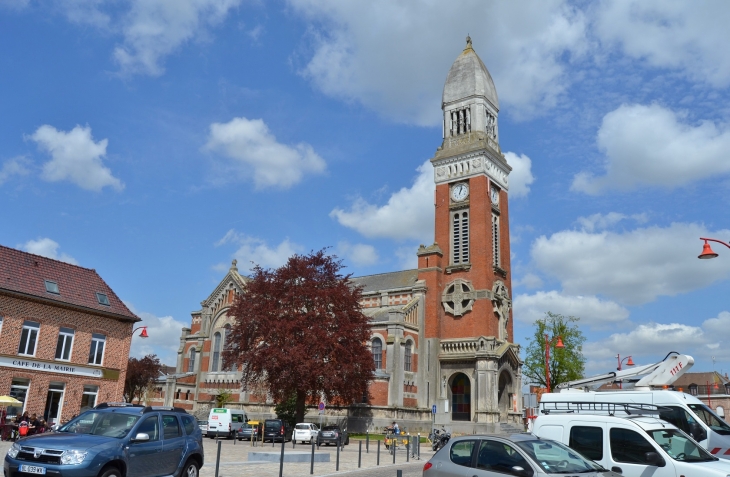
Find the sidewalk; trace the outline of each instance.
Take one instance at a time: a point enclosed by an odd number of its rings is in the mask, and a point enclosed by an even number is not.
[[[279,477],[279,463],[265,462],[252,462],[248,460],[248,452],[274,452],[279,456],[281,451],[281,442],[272,447],[271,442],[262,447],[260,444],[253,448],[249,442],[234,442],[230,440],[221,440],[221,453],[218,477]],[[392,469],[392,475],[396,476],[396,469],[420,469],[433,454],[428,443],[421,443],[421,460],[410,459],[410,465],[406,465],[406,452],[404,448],[399,448],[396,454],[396,466],[393,465],[393,455],[388,453],[381,441],[380,452],[380,466],[376,466],[377,454],[377,441],[370,441],[370,452],[366,453],[365,441],[362,441],[362,465],[361,469],[380,469],[377,475],[391,475],[387,472],[388,468]],[[329,453],[331,462],[314,462],[314,475],[320,477],[358,471],[358,446],[359,440],[351,439],[349,444],[340,453],[340,471],[336,472],[336,450],[335,446],[315,448],[316,454]],[[217,444],[215,440],[204,438],[205,464],[200,470],[200,477],[215,477],[215,471]],[[310,461],[302,463],[284,462],[283,475],[289,477],[310,475]],[[311,453],[311,445],[297,445],[294,449],[289,441],[285,446],[285,453],[294,451]],[[3,459],[12,442],[1,441],[0,446],[0,455]]]

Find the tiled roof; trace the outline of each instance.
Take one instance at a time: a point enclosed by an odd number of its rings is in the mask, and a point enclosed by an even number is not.
[[[692,373],[688,372],[679,377],[673,384],[675,388],[680,387],[686,388],[690,385],[693,384],[704,386],[708,383],[711,384],[717,383],[719,385],[723,385],[730,381],[726,378],[717,372],[698,372]]]
[[[373,292],[380,290],[386,290],[406,288],[412,287],[417,281],[418,272],[417,268],[412,270],[408,270],[358,277],[352,277],[351,282],[356,285],[363,286],[363,293]]]
[[[9,291],[39,297],[44,299],[100,311],[108,314],[112,314],[131,321],[141,321],[138,317],[128,309],[114,292],[94,270],[6,247],[0,245],[0,291]],[[45,279],[58,283],[59,294],[46,292]],[[99,304],[96,292],[106,294],[110,306]]]

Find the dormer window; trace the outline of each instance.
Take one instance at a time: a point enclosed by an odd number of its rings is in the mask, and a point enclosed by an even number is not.
[[[99,304],[102,305],[106,306],[110,306],[110,303],[107,295],[103,293],[97,292],[96,295]]]
[[[48,293],[56,294],[60,294],[59,288],[57,282],[49,280],[45,280],[45,288]]]

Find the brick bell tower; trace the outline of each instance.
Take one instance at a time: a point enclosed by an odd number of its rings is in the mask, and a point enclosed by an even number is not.
[[[500,149],[498,125],[499,102],[491,75],[472,47],[471,39],[467,37],[466,47],[451,66],[443,91],[443,142],[432,159],[436,186],[435,199],[435,244],[418,250],[418,277],[426,287],[425,337],[427,344],[427,366],[429,403],[437,405],[436,422],[449,426],[455,431],[497,432],[511,424],[521,424],[521,364],[518,345],[513,343],[508,197],[508,177],[511,169]]]

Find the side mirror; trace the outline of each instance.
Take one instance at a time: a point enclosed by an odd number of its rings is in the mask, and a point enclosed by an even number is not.
[[[513,475],[520,477],[530,477],[534,474],[533,473],[532,469],[524,469],[523,467],[519,466],[513,466],[511,469],[512,476]]]
[[[145,442],[150,440],[150,438],[149,434],[145,433],[139,433],[131,440],[134,442]]]
[[[690,425],[690,433],[694,439],[698,442],[707,439],[707,435],[704,429],[700,424],[696,422],[692,422]]]
[[[666,464],[664,460],[658,453],[654,452],[645,452],[645,461],[647,465],[659,467],[664,467]]]

